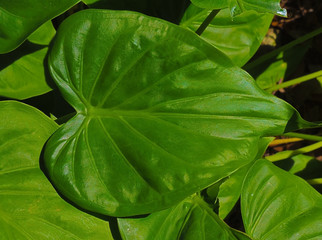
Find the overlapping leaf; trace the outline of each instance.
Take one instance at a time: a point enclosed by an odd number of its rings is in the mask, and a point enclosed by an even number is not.
[[[219,206],[219,215],[223,220],[233,208],[240,196],[243,182],[250,168],[255,161],[262,158],[269,144],[273,139],[268,137],[260,139],[258,155],[254,159],[254,161],[239,169],[237,171],[230,175],[228,179],[224,183],[220,185],[218,194]]]
[[[159,240],[169,239],[196,240],[194,239],[203,240],[250,240],[250,238],[243,234],[231,228],[223,222],[201,198],[197,196],[193,196],[186,199],[177,205],[169,209],[154,213],[144,218],[122,219],[118,219],[118,223],[123,240],[148,240],[152,239]]]
[[[75,4],[80,0],[34,0],[14,1],[0,0],[0,53],[6,53],[13,50],[21,44],[28,36],[45,22],[62,13]]]
[[[280,5],[280,0],[191,0],[191,2],[197,6],[202,8],[213,9],[220,9],[229,7],[230,9],[231,15],[234,16],[239,14],[247,10],[254,10],[258,12],[268,13],[275,14],[285,17],[287,16],[287,14],[286,9],[282,9]]]
[[[64,97],[77,111],[77,115],[69,121],[52,136],[45,149],[45,164],[50,178],[59,191],[72,201],[81,206],[92,211],[115,216],[127,216],[153,212],[169,207],[196,192],[210,185],[251,161],[257,154],[258,138],[263,135],[272,135],[310,124],[302,120],[291,106],[259,89],[247,73],[234,66],[225,55],[190,31],[164,21],[148,17],[138,13],[97,10],[85,10],[70,17],[62,24],[49,57],[50,69],[55,81]]]
[[[242,191],[241,202],[243,220],[246,231],[249,235],[255,239],[267,240],[284,239],[321,239],[322,235],[322,224],[321,220],[322,212],[322,199],[321,195],[302,179],[282,170],[275,166],[267,160],[261,160],[256,162],[249,172],[245,180]]]
[[[82,0],[91,8],[107,9],[116,10],[127,10],[134,11],[146,14],[150,16],[161,18],[174,23],[179,23],[186,9],[190,5],[190,0],[131,0]]]
[[[222,219],[225,219],[232,210],[240,197],[242,185],[248,171],[257,159],[261,159],[263,155],[266,150],[268,145],[274,138],[272,137],[267,137],[259,139],[259,145],[258,149],[259,149],[258,153],[253,160],[253,161],[242,167],[233,173],[209,187],[204,192],[204,197],[208,203],[212,205],[216,212],[218,212],[218,216]]]
[[[253,11],[247,11],[239,15],[232,19],[230,15],[229,9],[222,9],[211,22],[201,36],[227,55],[236,65],[243,66],[255,53],[259,47],[270,25],[273,15],[271,14],[264,14]],[[196,31],[206,18],[211,11],[199,8],[192,4],[191,4],[186,11],[181,21],[180,26],[191,29],[192,31]]]
[[[57,127],[55,123],[36,109],[26,105],[13,101],[2,101],[0,104],[0,230],[0,239],[13,239],[17,240],[34,239],[40,240],[47,239],[63,240],[68,239],[112,239],[108,223],[82,212],[61,199],[39,168],[39,157],[42,148],[48,138]]]
[[[47,66],[46,56],[48,51],[48,46],[55,34],[55,30],[50,21],[48,21],[39,28],[30,36],[26,42],[12,52],[0,55],[0,96],[5,97],[19,99],[24,99],[43,94],[52,90],[48,83],[51,79],[46,71],[45,65]]]

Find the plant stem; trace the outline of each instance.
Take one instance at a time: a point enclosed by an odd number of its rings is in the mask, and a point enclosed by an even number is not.
[[[270,156],[267,156],[266,159],[272,162],[288,159],[289,158],[296,155],[310,152],[318,149],[322,147],[322,142],[318,142],[311,145],[295,150],[292,151],[292,150],[280,152]]]
[[[271,142],[269,145],[271,147],[283,144],[286,144],[296,142],[303,141],[303,139],[299,138],[286,138],[284,139],[277,139]]]
[[[280,89],[292,86],[293,85],[297,84],[310,80],[314,79],[318,77],[322,76],[322,70],[321,70],[314,73],[303,76],[289,81],[284,82],[281,84],[279,84],[270,88],[264,90],[271,92]]]
[[[196,31],[196,35],[197,34],[200,36],[205,30],[208,26],[218,13],[219,13],[220,9],[215,9],[214,11],[213,9],[204,21],[199,27]]]
[[[322,184],[322,178],[317,178],[313,179],[310,179],[306,180],[309,184],[313,185],[317,185]]]
[[[305,139],[303,140],[318,141],[322,141],[322,136],[318,136],[306,134],[298,133],[291,132],[289,133],[283,134],[283,136],[298,138]]]
[[[322,27],[297,39],[275,50],[269,53],[264,55],[244,66],[243,69],[247,71],[278,55],[279,53],[291,48],[308,40],[322,33]]]

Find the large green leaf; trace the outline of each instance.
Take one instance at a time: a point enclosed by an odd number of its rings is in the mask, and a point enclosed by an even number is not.
[[[148,240],[152,239],[159,240],[170,240],[175,239],[190,240],[250,240],[250,238],[243,234],[232,229],[222,221],[204,201],[199,196],[194,196],[186,199],[177,205],[169,209],[154,213],[144,218],[132,218],[118,219],[118,224],[123,240]]]
[[[174,23],[179,23],[183,15],[185,10],[190,4],[190,0],[83,0],[83,2],[87,4],[90,8],[95,8],[117,10],[127,10],[134,11],[146,14],[150,16],[161,18]]]
[[[23,44],[12,52],[0,55],[0,96],[18,99],[24,99],[43,94],[52,90],[48,83],[51,79],[45,68],[47,65],[46,57],[48,50],[48,46],[55,34],[55,30],[50,21],[48,21],[35,31]]]
[[[137,13],[97,10],[86,10],[75,14],[66,20],[61,26],[49,57],[50,70],[63,96],[76,109],[77,114],[52,136],[45,149],[45,162],[49,177],[62,194],[77,204],[92,211],[115,216],[126,216],[148,213],[169,207],[226,176],[254,159],[257,153],[259,136],[280,134],[287,130],[310,124],[300,119],[297,112],[288,104],[264,92],[254,84],[254,80],[245,72],[232,64],[226,56],[192,32],[167,22]]]
[[[241,200],[241,207],[244,225],[247,233],[255,239],[265,240],[286,239],[322,239],[322,224],[321,220],[322,214],[322,199],[321,195],[302,179],[282,170],[275,166],[267,160],[260,160],[255,163],[249,172],[245,180],[242,191]]]
[[[282,9],[280,5],[280,0],[191,0],[192,3],[199,7],[209,9],[220,9],[229,7],[232,16],[235,16],[245,11],[250,10],[254,10],[258,12],[268,13],[275,14],[285,17],[287,16],[287,14],[286,9]]]
[[[45,22],[62,13],[75,4],[80,0],[24,0],[14,1],[0,0],[0,53],[6,53],[13,50],[23,42],[28,36]]]
[[[227,55],[236,65],[243,66],[255,53],[258,49],[269,28],[273,15],[271,14],[263,14],[252,11],[247,11],[232,19],[230,15],[229,9],[222,9],[211,22],[201,36]],[[192,31],[196,31],[211,11],[199,8],[192,4],[191,4],[183,17],[180,24],[183,27],[191,29]]]
[[[82,212],[61,199],[39,168],[39,157],[43,146],[45,142],[58,126],[55,123],[36,109],[24,104],[13,101],[1,101],[0,106],[0,214],[0,240],[6,240],[13,239],[17,240],[34,239],[40,240],[45,239],[59,240],[72,239],[112,239],[109,229],[108,223]]]

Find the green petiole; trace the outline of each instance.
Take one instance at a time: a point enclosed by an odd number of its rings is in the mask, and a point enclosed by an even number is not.
[[[268,161],[274,162],[287,159],[296,155],[311,152],[318,149],[322,147],[322,141],[310,145],[296,150],[291,150],[280,152],[270,156],[268,156],[264,159],[270,160]]]

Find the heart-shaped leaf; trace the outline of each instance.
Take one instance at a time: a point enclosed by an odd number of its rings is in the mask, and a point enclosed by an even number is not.
[[[118,224],[123,240],[148,240],[152,239],[159,240],[169,239],[196,240],[213,240],[217,239],[224,240],[249,240],[251,239],[242,233],[232,229],[222,221],[204,201],[199,196],[194,196],[186,199],[177,205],[169,209],[154,213],[144,218],[132,218],[118,219]]]
[[[0,55],[0,96],[5,97],[19,99],[24,99],[43,94],[52,90],[48,83],[51,79],[44,66],[47,65],[46,57],[48,50],[48,46],[56,32],[50,21],[48,21],[39,28],[19,47],[12,52]]]
[[[109,229],[108,223],[85,213],[77,209],[63,200],[59,196],[39,168],[39,159],[42,148],[48,138],[58,126],[51,120],[36,109],[24,104],[13,101],[2,101],[0,104],[0,219],[0,239],[13,239],[17,240],[34,239],[40,240],[47,239],[63,240],[68,239],[113,239]]]
[[[243,186],[241,198],[241,207],[244,225],[247,233],[255,239],[267,240],[284,239],[321,239],[322,235],[322,225],[321,221],[322,211],[322,196],[316,191],[306,182],[302,179],[275,166],[267,160],[259,160],[253,166],[248,173]]]
[[[33,32],[45,22],[62,13],[75,4],[80,0],[26,0],[22,1],[0,1],[0,14],[1,18],[0,25],[0,53],[6,53],[13,50],[17,47]]]
[[[262,41],[266,34],[272,20],[273,14],[264,14],[253,11],[247,11],[239,15],[232,19],[230,15],[229,9],[222,9],[210,23],[201,36],[210,43],[226,54],[236,65],[243,66],[255,53],[258,49]],[[192,31],[196,31],[206,18],[211,11],[199,8],[192,4],[191,4],[186,11],[181,21],[180,26],[191,29]]]
[[[45,149],[45,164],[50,178],[58,190],[69,199],[82,207],[92,211],[115,216],[127,216],[148,213],[167,208],[224,177],[251,161],[257,154],[258,138],[263,135],[280,134],[287,130],[301,126],[312,126],[299,118],[298,114],[291,106],[259,89],[248,74],[232,64],[226,56],[192,32],[167,22],[137,13],[97,10],[86,10],[75,14],[66,20],[61,26],[49,57],[50,71],[65,99],[77,110],[77,114],[52,136]]]
[[[192,3],[199,7],[209,9],[220,9],[229,7],[230,9],[231,15],[234,16],[238,15],[245,11],[250,10],[254,10],[258,12],[275,14],[284,17],[288,16],[287,15],[286,9],[282,9],[280,5],[280,0],[191,0]]]

